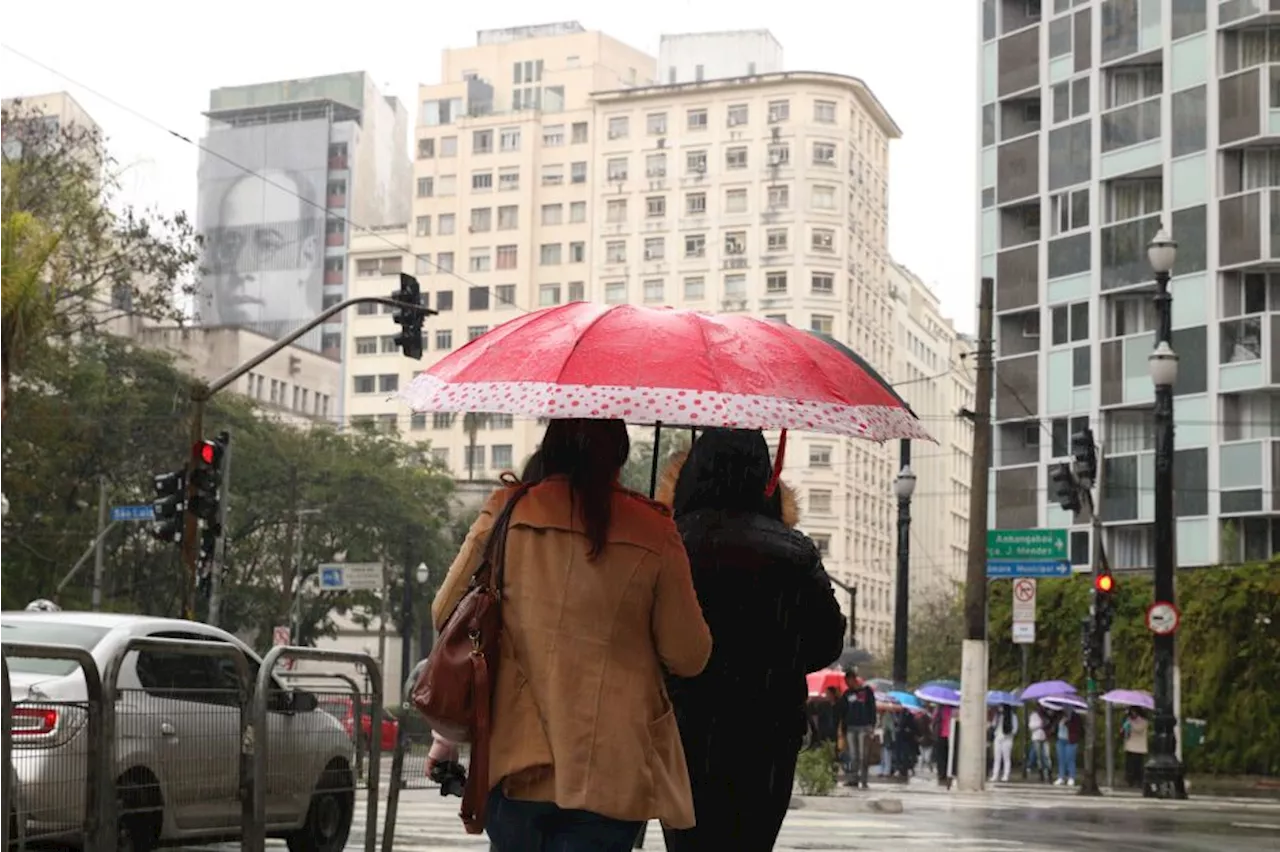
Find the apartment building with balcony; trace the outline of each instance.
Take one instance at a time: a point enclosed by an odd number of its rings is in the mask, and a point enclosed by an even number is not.
[[[1179,244],[1172,282],[1173,347],[1181,360],[1175,392],[1177,557],[1182,566],[1267,557],[1280,547],[1280,360],[1272,340],[1280,330],[1280,229],[1275,208],[1280,202],[1280,4],[1258,0],[1044,0],[986,0],[982,5],[980,273],[995,277],[997,321],[992,525],[1006,528],[1069,527],[1073,561],[1083,568],[1091,554],[1088,522],[1049,504],[1046,467],[1068,455],[1071,434],[1090,424],[1103,452],[1102,515],[1111,563],[1120,568],[1149,567],[1153,560],[1153,389],[1145,363],[1155,341],[1154,287],[1145,248],[1162,223]]]
[[[779,72],[660,85],[656,60],[601,33],[564,24],[481,33],[476,46],[444,53],[442,84],[421,87],[411,219],[400,236],[353,241],[349,269],[355,288],[395,289],[392,273],[411,265],[438,314],[427,323],[427,354],[420,365],[385,353],[381,337],[395,334],[388,317],[354,319],[349,331],[348,413],[393,422],[407,438],[428,440],[435,455],[462,480],[487,478],[524,460],[542,433],[537,423],[500,417],[483,420],[471,436],[459,416],[409,416],[388,396],[431,361],[523,311],[579,300],[677,306],[712,311],[747,311],[834,335],[890,374],[894,311],[888,295],[887,216],[888,144],[900,131],[867,87],[857,79],[827,73]],[[797,434],[790,435],[787,476],[803,495],[806,528],[825,551],[832,572],[860,585],[860,639],[874,649],[888,646],[892,609],[892,455],[879,445]],[[723,53],[744,59],[750,51],[733,39]]]
[[[889,265],[889,295],[894,307],[893,377],[898,391],[924,423],[938,445],[917,442],[912,449],[911,467],[918,480],[911,507],[910,595],[913,606],[955,594],[966,571],[973,430],[972,421],[961,415],[963,409],[973,410],[975,386],[972,338],[956,330],[953,321],[944,315],[936,293],[911,270],[896,262]]]

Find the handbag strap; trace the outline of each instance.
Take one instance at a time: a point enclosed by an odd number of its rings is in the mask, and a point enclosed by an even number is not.
[[[532,486],[528,484],[522,484],[508,500],[496,519],[487,542],[481,569],[477,574],[477,579],[483,581],[492,592],[500,593],[502,589],[505,569],[505,556],[507,539],[511,520],[516,505]]]

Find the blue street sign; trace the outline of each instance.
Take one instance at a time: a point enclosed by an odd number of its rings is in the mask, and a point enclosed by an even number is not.
[[[987,578],[993,579],[1062,577],[1071,576],[1073,572],[1070,560],[987,560]]]
[[[340,590],[345,589],[346,585],[343,568],[338,566],[323,566],[319,573],[320,588],[326,590]]]
[[[146,505],[121,506],[115,506],[111,508],[110,517],[113,522],[149,522],[155,520],[153,506],[147,503]]]

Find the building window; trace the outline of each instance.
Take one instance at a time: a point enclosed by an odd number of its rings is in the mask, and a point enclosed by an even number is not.
[[[418,156],[423,159],[435,157],[435,138],[423,138],[418,140]]]
[[[432,197],[434,193],[434,182],[432,177],[421,177],[417,179],[417,197],[422,198]]]
[[[646,118],[646,130],[649,135],[655,135],[660,136],[666,134],[667,130],[667,117],[666,113],[651,113]]]
[[[473,154],[485,154],[492,153],[493,149],[493,130],[478,130],[473,132]]]
[[[396,342],[396,335],[384,335],[379,338],[380,350],[382,354],[390,354],[398,352],[399,348]]]
[[[473,192],[487,192],[492,190],[493,186],[493,174],[491,171],[473,172],[472,179],[472,188]]]
[[[691,174],[704,174],[707,170],[707,153],[705,150],[687,151],[686,158],[686,171]]]
[[[541,206],[541,224],[545,226],[560,225],[563,221],[563,204],[546,204]]]
[[[452,329],[437,329],[435,332],[435,349],[440,350],[450,350],[452,347]]]
[[[432,428],[436,430],[444,430],[452,428],[456,419],[456,414],[451,412],[434,412],[432,415]]]
[[[515,191],[519,189],[519,171],[517,167],[509,167],[501,170],[499,174],[499,180],[498,187],[499,191]]]
[[[705,298],[705,280],[702,276],[685,278],[683,283],[684,295],[684,300],[694,301],[698,301]]]
[[[820,556],[824,558],[830,557],[831,553],[830,543],[832,538],[827,534],[812,534],[810,537],[817,548]],[[865,633],[862,642],[866,642]]]
[[[456,231],[456,218],[455,214],[442,214],[438,216],[437,225],[437,233],[441,236],[453,235]]]
[[[748,149],[745,147],[731,147],[726,150],[726,169],[743,169],[747,167],[748,163]]]
[[[511,205],[498,207],[498,230],[512,230],[517,228],[519,219],[518,212],[518,206]]]
[[[813,144],[813,153],[812,160],[814,165],[834,167],[837,163],[836,146],[830,143],[818,142]]]
[[[814,229],[811,235],[811,247],[813,251],[826,253],[830,253],[834,252],[834,240],[835,232],[830,229]]]
[[[515,284],[500,284],[495,287],[495,306],[499,309],[505,309],[515,307]]]
[[[577,202],[571,202],[569,211],[570,215],[569,219],[570,223],[581,223],[586,221],[586,201],[579,201]]]
[[[706,212],[706,194],[703,192],[697,192],[686,194],[686,214],[691,215],[704,215]]]
[[[544,307],[557,305],[561,303],[561,289],[559,284],[541,284],[539,290],[539,306]]]
[[[605,284],[604,293],[605,302],[608,304],[620,304],[626,302],[626,286],[625,282],[609,282]]]
[[[814,123],[834,124],[836,121],[836,103],[831,101],[819,100],[814,102]]]
[[[469,267],[469,272],[487,272],[491,270],[492,261],[490,249],[487,247],[475,248],[470,250]]]
[[[615,224],[624,223],[627,219],[627,203],[626,199],[609,199],[606,205],[606,222]]]
[[[666,212],[665,203],[665,197],[659,196],[646,198],[646,216],[649,218],[660,218],[664,217]]]
[[[625,116],[616,116],[608,118],[608,139],[612,140],[619,139],[625,139],[629,134],[629,117]]]
[[[786,143],[774,143],[769,146],[768,151],[768,162],[771,167],[782,167],[789,166],[790,160],[790,146]]]
[[[494,445],[490,448],[492,465],[497,470],[507,470],[511,469],[513,462],[513,449],[512,445]]]
[[[724,248],[724,253],[730,256],[746,254],[746,231],[734,231],[725,233]]]
[[[399,374],[383,374],[378,376],[378,391],[384,393],[390,393],[398,391],[399,387]]]
[[[567,300],[572,302],[585,300],[585,282],[578,281],[569,282],[568,287]]]
[[[686,258],[700,258],[705,256],[706,238],[706,234],[694,234],[685,236],[685,248],[684,252]]]
[[[784,228],[778,229],[769,229],[766,233],[766,238],[767,250],[770,252],[784,252],[788,250],[788,231]]]
[[[562,261],[562,244],[558,243],[540,245],[540,265],[559,265]]]
[[[457,194],[457,175],[441,175],[436,188],[436,194],[441,197],[451,197]]]
[[[624,157],[610,158],[606,164],[607,180],[610,182],[622,182],[628,179],[628,160]]]
[[[776,100],[768,103],[768,122],[772,124],[789,121],[789,100]]]
[[[479,325],[475,326],[468,326],[467,331],[468,341],[472,341],[488,332],[489,328],[487,325]]]
[[[451,290],[437,291],[436,304],[436,310],[442,312],[453,310],[453,298],[454,294]]]
[[[606,263],[617,264],[626,262],[626,241],[622,240],[612,240],[606,242]]]
[[[731,274],[724,277],[724,295],[728,298],[744,298],[746,295],[746,276],[743,274]]]
[[[821,185],[814,185],[812,192],[812,205],[815,210],[836,210],[835,188],[831,186]]]
[[[353,377],[353,392],[356,394],[369,394],[376,392],[376,377],[372,375],[358,375]],[[273,390],[277,384],[276,380],[272,380]]]
[[[831,315],[822,315],[816,314],[810,316],[810,330],[823,335],[832,336],[834,319]]]
[[[784,210],[789,208],[789,186],[783,185],[776,185],[768,187],[767,203],[770,209],[777,210]]]
[[[809,467],[820,468],[831,468],[832,447],[828,445],[815,445],[809,446]]]
[[[588,122],[575,122],[572,126],[571,144],[583,144],[589,141]]]
[[[816,272],[811,275],[811,293],[818,295],[834,295],[834,276],[832,273]]]
[[[519,128],[510,128],[501,130],[499,140],[500,150],[504,152],[514,152],[520,149],[521,132]]]
[[[659,179],[666,176],[666,155],[664,153],[646,155],[646,177],[653,179]]]
[[[581,263],[585,262],[585,242],[579,241],[569,242],[569,263]]]
[[[565,145],[565,129],[563,124],[544,127],[543,132],[543,147],[559,147]]]
[[[360,355],[365,355],[376,354],[378,351],[378,345],[377,338],[372,336],[360,337],[355,338],[355,354]]]
[[[749,109],[747,104],[737,104],[728,106],[726,113],[726,123],[728,127],[735,127],[747,124],[749,116]]]
[[[645,303],[661,303],[664,299],[664,283],[662,279],[645,280],[643,287],[643,295]]]
[[[770,294],[783,294],[787,292],[787,273],[783,271],[766,272],[766,292]]]
[[[514,245],[497,246],[496,268],[502,270],[508,270],[517,268],[518,262],[518,247]]]
[[[417,237],[429,237],[431,234],[431,216],[417,216],[415,222],[415,232]]]
[[[474,233],[487,232],[491,230],[492,226],[492,208],[472,208],[470,215],[470,230]]]
[[[687,129],[690,131],[699,131],[706,130],[708,125],[708,113],[706,109],[696,109],[687,111]]]
[[[451,273],[454,269],[454,252],[441,252],[437,254],[436,265],[437,269],[442,273]],[[445,308],[438,308],[442,310]]]
[[[442,158],[453,158],[457,156],[457,146],[458,138],[455,136],[449,136],[440,138],[440,149],[439,156]]]
[[[726,192],[725,201],[725,213],[746,213],[748,209],[747,200],[747,189],[731,189]]]
[[[832,514],[832,492],[829,490],[810,489],[808,493],[808,511],[818,514]]]
[[[468,293],[468,309],[471,311],[481,311],[488,310],[490,306],[490,292],[488,287],[482,286],[474,286],[469,288]]]
[[[647,261],[660,261],[665,259],[665,240],[661,237],[654,237],[652,238],[646,238],[644,242],[644,259]]]

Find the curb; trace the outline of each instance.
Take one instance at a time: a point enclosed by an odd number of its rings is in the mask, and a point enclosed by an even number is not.
[[[902,814],[904,809],[902,799],[886,797],[874,798],[865,798],[846,796],[792,796],[787,810],[799,810],[806,809],[824,812],[892,814]]]

